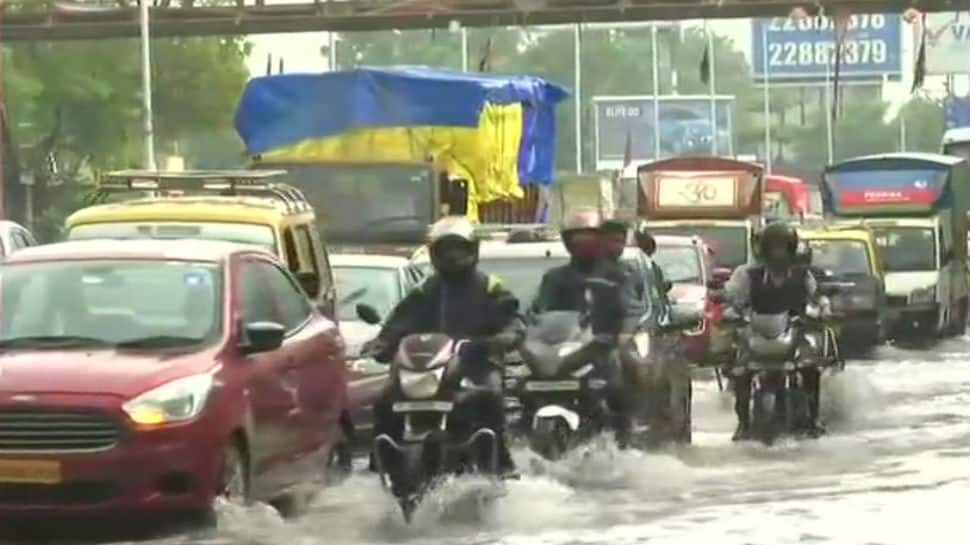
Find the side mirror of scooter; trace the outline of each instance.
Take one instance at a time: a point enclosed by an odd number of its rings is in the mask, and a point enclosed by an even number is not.
[[[707,285],[708,289],[719,290],[727,283],[731,276],[731,270],[727,268],[719,267],[712,270]]]
[[[365,303],[358,303],[355,308],[357,316],[364,322],[373,325],[377,325],[381,323],[382,319],[379,312],[373,307]]]

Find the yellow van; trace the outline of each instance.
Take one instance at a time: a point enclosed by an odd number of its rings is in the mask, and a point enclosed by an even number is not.
[[[272,181],[285,171],[191,171],[175,172],[121,171],[108,174],[101,179],[95,197],[102,202],[120,196],[129,197],[134,193],[148,193],[152,196],[94,205],[80,210],[68,217],[65,224],[68,240],[94,239],[193,238],[220,240],[261,246],[277,254],[326,316],[335,317],[335,289],[326,246],[320,235],[314,211],[296,188]]]
[[[832,309],[837,318],[836,328],[839,332],[841,347],[852,352],[869,350],[884,342],[890,326],[882,262],[873,231],[860,224],[841,225],[837,224],[798,229],[799,236],[812,250],[812,267],[823,273],[817,280],[821,283],[837,284],[841,289],[832,298]]]

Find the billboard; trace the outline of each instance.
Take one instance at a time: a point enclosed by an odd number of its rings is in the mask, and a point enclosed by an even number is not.
[[[710,154],[714,152],[713,134],[717,136],[717,155],[733,155],[733,96],[717,95],[714,99],[717,120],[711,121],[711,96],[661,96],[655,101],[652,96],[635,96],[619,97],[599,96],[593,98],[595,131],[596,170],[613,170],[622,168],[629,148],[629,159],[635,163],[661,158],[689,154]],[[659,140],[660,154],[657,158],[655,143]],[[655,116],[659,123],[655,125]]]
[[[970,127],[970,98],[960,97],[951,97],[945,98],[944,103],[945,129],[951,129],[965,127]]]
[[[835,33],[833,19],[828,17],[811,17],[799,19],[776,17],[752,20],[752,67],[755,80],[764,80],[766,72],[770,81],[783,80],[799,82],[817,82],[827,80],[834,70]],[[900,14],[857,14],[851,16],[846,34],[840,71],[840,79],[871,80],[884,77],[900,78],[902,73],[902,27]]]
[[[962,74],[970,73],[970,26],[970,12],[942,12],[926,14],[926,65],[927,73],[936,75],[953,73]]]

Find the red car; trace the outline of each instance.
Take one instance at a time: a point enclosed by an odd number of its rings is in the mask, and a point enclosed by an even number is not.
[[[721,352],[731,346],[723,347],[717,334],[717,326],[721,313],[720,305],[708,298],[708,288],[714,283],[725,281],[730,274],[729,270],[714,267],[713,252],[701,238],[694,236],[679,236],[655,235],[657,249],[653,258],[664,273],[665,279],[672,284],[668,297],[672,305],[702,310],[704,318],[700,328],[685,333],[687,355],[692,362],[700,364],[713,364]]]
[[[152,514],[171,510],[207,512],[219,494],[236,501],[258,500],[293,506],[321,482],[346,397],[344,345],[334,322],[323,317],[272,253],[253,247],[203,240],[93,240],[32,247],[12,255],[0,267],[0,514],[79,514],[133,512]]]

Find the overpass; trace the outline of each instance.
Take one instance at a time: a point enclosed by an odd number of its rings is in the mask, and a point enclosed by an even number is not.
[[[583,22],[589,23],[786,16],[797,6],[812,14],[818,10],[818,3],[787,0],[330,0],[294,0],[286,4],[265,5],[265,0],[153,0],[151,11],[151,32],[154,37],[258,34],[315,31],[368,31],[389,29],[447,28],[455,20],[468,27],[547,25]],[[0,42],[80,40],[132,37],[139,36],[138,0],[0,0]],[[854,13],[903,12],[911,7],[923,11],[958,11],[970,9],[970,0],[840,0],[836,2],[820,2],[828,14],[840,7]]]

